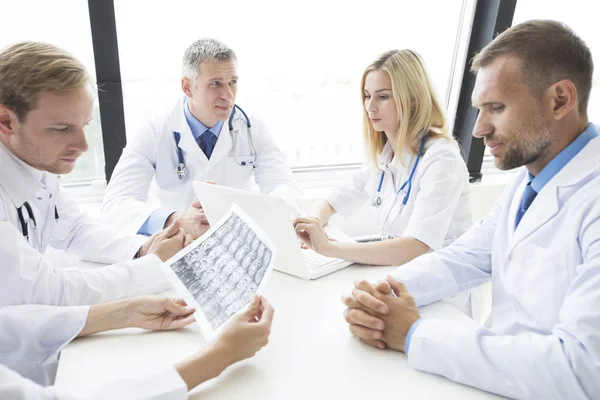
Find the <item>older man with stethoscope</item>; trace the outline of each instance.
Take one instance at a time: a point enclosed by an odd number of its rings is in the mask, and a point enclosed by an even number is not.
[[[184,55],[182,89],[185,95],[169,113],[150,119],[128,143],[116,167],[106,191],[101,215],[105,222],[129,233],[151,234],[170,224],[173,219],[178,218],[186,232],[197,238],[209,225],[200,226],[199,222],[207,223],[192,186],[193,181],[211,181],[221,185],[251,190],[253,177],[262,192],[280,196],[293,205],[300,194],[282,154],[259,119],[250,116],[235,103],[238,77],[236,55],[230,48],[213,39],[200,39],[189,46]]]

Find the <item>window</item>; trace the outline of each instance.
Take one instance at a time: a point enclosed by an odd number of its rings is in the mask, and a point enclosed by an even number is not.
[[[565,7],[565,3],[561,0],[518,0],[513,21],[513,25],[532,19],[551,19],[563,22],[570,26],[587,44],[591,50],[595,66],[592,89],[588,109],[588,115],[591,123],[600,124],[600,67],[600,37],[597,33],[597,15],[590,10],[591,2],[584,0],[573,0],[569,2],[569,7]],[[482,170],[484,174],[499,172],[493,165],[493,157],[489,152],[489,148],[486,148]]]
[[[21,1],[3,2],[2,13],[5,17],[0,25],[0,48],[4,48],[15,43],[29,40],[47,42],[58,46],[68,51],[80,60],[85,65],[92,77],[96,76],[87,2],[79,0],[65,0],[48,2],[35,0],[19,0]],[[62,183],[87,182],[96,179],[104,179],[104,155],[103,151],[99,109],[97,100],[94,109],[94,118],[86,132],[89,146],[88,152],[81,156],[73,172],[63,177]]]
[[[391,49],[411,48],[419,52],[425,60],[442,101],[447,101],[463,7],[467,1],[372,0],[368,4],[338,0],[325,1],[311,0],[296,4],[295,8],[274,0],[232,0],[225,6],[219,2],[182,1],[166,8],[164,2],[114,0],[123,86],[126,127],[129,133],[137,129],[145,117],[171,107],[180,96],[181,61],[185,48],[200,37],[215,37],[232,47],[237,54],[240,77],[237,104],[266,121],[273,136],[286,155],[290,165],[297,168],[361,163],[363,156],[360,77],[365,67],[381,53]]]

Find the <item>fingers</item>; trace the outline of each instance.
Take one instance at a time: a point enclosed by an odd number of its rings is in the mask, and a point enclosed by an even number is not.
[[[386,342],[384,342],[380,340],[370,340],[359,338],[362,342],[368,345],[382,350],[386,348],[387,347],[385,343]]]
[[[353,325],[349,325],[349,329],[352,335],[364,340],[372,341],[381,339],[383,335],[382,331],[369,329],[359,325]]]
[[[312,231],[314,229],[314,225],[313,224],[303,223],[299,223],[295,225],[295,230],[297,234],[299,233],[308,232]]]
[[[162,231],[161,235],[166,238],[170,238],[175,235],[180,231],[180,227],[181,225],[180,221],[176,219],[177,220],[174,220],[172,224]]]
[[[320,222],[318,218],[303,216],[299,215],[294,221],[294,225],[298,224],[299,223],[305,223],[318,224],[320,227]]]
[[[402,283],[391,276],[386,276],[386,280],[389,284],[393,290],[397,296],[410,294],[406,288]]]
[[[199,200],[196,197],[196,200],[195,198],[191,204],[191,207],[194,208],[201,209],[202,207],[202,206]]]
[[[193,238],[191,235],[187,234],[185,234],[184,238],[184,242],[183,247],[185,247],[192,243],[194,239]]]
[[[183,229],[179,228],[177,232],[164,237],[165,240],[171,241],[173,240],[181,244],[182,247],[184,247],[186,233]]]
[[[199,211],[193,216],[193,220],[197,227],[200,225],[209,225],[209,222],[207,218],[205,213],[203,211]]]
[[[170,322],[167,328],[169,330],[173,330],[182,328],[195,322],[196,321],[194,317],[195,316],[188,316],[178,319],[176,319]]]
[[[351,325],[359,325],[366,328],[370,330],[383,330],[385,325],[383,321],[378,318],[373,316],[362,310],[358,309],[349,308],[344,310],[344,317],[346,321]]]
[[[259,323],[261,324],[270,326],[272,322],[274,314],[274,309],[270,303],[265,297],[261,296],[260,300],[262,307],[262,314]]]
[[[187,316],[191,314],[195,311],[195,308],[187,305],[183,299],[164,299],[167,300],[163,302],[163,306],[165,310],[177,316]]]
[[[352,295],[357,302],[368,309],[385,315],[388,311],[388,306],[382,301],[376,298],[371,294],[359,289],[355,288],[352,291]]]
[[[375,288],[380,292],[387,295],[392,293],[392,289],[390,283],[385,280],[381,280],[375,284]]]
[[[259,296],[255,295],[252,299],[248,305],[246,309],[240,316],[244,321],[249,322],[256,322],[256,318],[259,313],[260,303],[260,301]]]

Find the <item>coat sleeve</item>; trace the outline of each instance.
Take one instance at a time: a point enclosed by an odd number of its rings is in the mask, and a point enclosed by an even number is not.
[[[500,335],[484,328],[476,329],[449,321],[423,320],[414,331],[408,356],[409,365],[417,369],[444,376],[455,381],[512,398],[523,399],[595,399],[600,393],[600,306],[600,207],[596,205],[596,212],[586,212],[579,237],[582,261],[576,268],[575,274],[558,314],[558,320],[550,330],[521,332],[509,335]]]
[[[58,190],[56,204],[60,224],[67,224],[69,234],[65,238],[53,236],[50,244],[54,248],[78,255],[83,260],[106,264],[133,259],[140,248],[148,239],[147,237],[133,234],[127,235],[117,230],[95,221],[86,214],[81,212],[78,205],[68,197],[64,190]]]
[[[368,167],[363,167],[348,178],[342,183],[333,189],[326,198],[327,201],[336,212],[344,216],[348,216],[350,215],[369,199],[369,195],[365,190],[370,174]]]
[[[42,387],[23,377],[5,366],[0,365],[0,398],[14,400],[98,400],[102,399],[123,400],[183,400],[187,398],[187,389],[185,383],[173,367],[166,368],[141,377],[129,376],[123,379],[106,382],[96,387],[87,388],[84,392],[75,392],[63,387]]]
[[[491,276],[492,254],[492,248],[497,222],[501,209],[501,200],[495,204],[488,215],[472,227],[454,243],[439,251],[426,254],[396,269],[392,275],[398,280],[402,281],[414,298],[418,306],[427,305],[454,295],[461,291],[478,286],[488,281]]]
[[[45,257],[30,246],[14,226],[9,222],[0,222],[0,261],[0,272],[2,276],[0,283],[0,306],[25,304],[70,305],[86,305],[138,295],[153,293],[168,289],[170,285],[161,268],[162,262],[156,255],[148,255],[141,258],[107,266],[102,268],[59,268],[50,263]]]
[[[90,306],[64,307],[30,304],[25,305],[0,307],[0,358],[2,364],[18,361],[41,361],[58,352],[74,338],[78,335],[85,325]]]
[[[152,213],[159,208],[147,203],[151,183],[155,174],[157,159],[156,155],[159,137],[157,129],[149,119],[134,136],[129,139],[116,166],[106,189],[101,210],[101,218],[103,222],[128,234],[136,234]]]

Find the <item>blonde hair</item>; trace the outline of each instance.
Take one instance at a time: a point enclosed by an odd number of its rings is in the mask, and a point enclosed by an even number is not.
[[[364,106],[365,96],[364,90],[365,80],[368,73],[376,70],[385,71],[390,77],[392,85],[392,95],[396,105],[399,127],[397,134],[397,142],[392,145],[395,154],[401,154],[406,148],[411,154],[416,155],[424,135],[428,135],[428,139],[443,137],[455,141],[449,132],[444,111],[439,102],[423,61],[419,54],[413,50],[391,50],[383,54],[374,62],[365,69],[361,81],[361,93],[363,104],[363,115],[364,135],[369,151],[369,155],[375,164],[387,141],[387,136],[383,133],[374,129]]]
[[[52,45],[38,42],[23,42],[11,46],[3,50],[0,54],[0,103],[9,108],[17,115],[19,121],[23,122],[29,112],[37,107],[37,103],[40,93],[45,91],[58,92],[65,92],[82,87],[91,83],[91,79],[83,64],[69,53]]]

